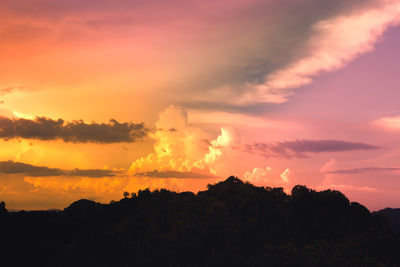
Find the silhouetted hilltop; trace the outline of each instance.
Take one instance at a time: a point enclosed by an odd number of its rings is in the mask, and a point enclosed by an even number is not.
[[[4,205],[4,212],[0,211],[1,241],[2,260],[12,260],[15,266],[99,266],[284,266],[399,266],[399,237],[393,233],[385,216],[379,213],[371,213],[359,203],[351,202],[340,192],[331,190],[317,192],[299,184],[292,189],[291,195],[286,194],[282,188],[257,187],[232,176],[226,180],[209,186],[207,190],[196,194],[189,192],[176,193],[164,189],[152,191],[147,189],[131,194],[126,192],[123,199],[106,204],[85,200],[76,201],[62,211],[7,212]]]
[[[4,214],[8,212],[8,211],[5,206],[5,202],[3,201],[1,201],[0,204],[0,214]]]
[[[391,208],[386,208],[373,213],[378,214],[380,214],[386,217],[387,218],[392,229],[395,233],[400,233],[400,209],[398,208],[395,209]]]

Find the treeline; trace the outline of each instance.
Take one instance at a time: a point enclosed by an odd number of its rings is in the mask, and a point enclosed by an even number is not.
[[[341,192],[329,190],[318,192],[299,185],[292,189],[291,195],[285,194],[281,188],[257,187],[230,176],[226,181],[208,186],[208,190],[194,194],[190,192],[177,193],[163,189],[154,191],[142,190],[135,194],[125,193],[123,199],[105,205],[89,200],[78,200],[62,211],[33,211],[7,212],[5,205],[0,205],[1,261],[12,263],[3,266],[400,266],[400,247],[399,236],[393,233],[385,216],[379,213],[372,214],[362,205],[348,200]]]

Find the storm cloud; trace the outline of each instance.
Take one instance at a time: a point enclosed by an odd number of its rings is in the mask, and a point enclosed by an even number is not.
[[[253,145],[246,145],[244,150],[250,153],[257,153],[262,155],[265,157],[288,157],[286,158],[296,157],[300,158],[303,157],[307,157],[308,152],[309,153],[336,152],[340,152],[358,150],[370,150],[380,148],[373,145],[363,143],[338,140],[296,140],[294,141],[288,141],[273,143],[256,143]]]
[[[85,143],[91,142],[94,143],[103,143],[134,142],[146,136],[148,132],[143,123],[120,123],[112,118],[107,124],[103,123],[87,123],[83,121],[78,121],[66,122],[61,119],[57,120],[53,120],[49,118],[42,117],[38,117],[34,120],[24,119],[21,118],[15,119],[4,117],[0,117],[0,138],[6,139],[18,138],[44,140],[63,140],[64,142]]]
[[[37,166],[19,162],[9,161],[0,161],[0,173],[5,174],[21,174],[27,176],[36,177],[59,176],[65,176],[88,177],[96,178],[107,177],[112,177],[121,173],[109,170],[97,169],[81,169],[65,170],[57,168],[51,168],[43,166]]]

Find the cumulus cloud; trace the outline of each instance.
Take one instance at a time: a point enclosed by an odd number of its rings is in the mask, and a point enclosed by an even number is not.
[[[81,121],[66,122],[61,119],[57,120],[53,120],[49,118],[39,117],[33,120],[21,118],[14,118],[0,117],[0,138],[5,139],[19,138],[45,140],[55,140],[59,139],[65,142],[84,143],[91,142],[98,143],[134,142],[147,135],[148,129],[145,128],[143,123],[136,124],[134,123],[120,123],[117,121],[112,119],[109,123],[88,123]]]
[[[379,147],[363,143],[338,140],[298,140],[294,141],[288,141],[273,143],[256,143],[253,145],[246,145],[244,150],[250,153],[258,153],[262,155],[267,158],[270,157],[285,157],[289,158],[294,157],[306,157],[308,152],[309,153],[336,152],[350,151],[357,150],[369,150],[376,149]]]
[[[0,161],[0,173],[7,174],[21,174],[26,176],[35,177],[58,176],[66,176],[89,177],[97,178],[102,177],[112,177],[117,175],[121,175],[121,173],[116,171],[100,169],[83,169],[65,170],[57,168],[51,168],[43,166],[36,166],[29,164],[19,162],[9,161]]]
[[[212,140],[209,146],[209,150],[207,154],[205,154],[204,159],[204,163],[212,163],[221,158],[223,151],[222,153],[222,148],[227,146],[231,143],[233,138],[229,130],[225,129],[226,128],[221,128],[221,134],[214,140]]]
[[[206,175],[211,172],[214,176],[216,173],[213,168],[213,164],[219,161],[223,155],[224,148],[230,146],[233,138],[232,134],[228,129],[222,128],[220,135],[210,141],[210,135],[203,130],[188,123],[188,119],[187,112],[181,107],[171,105],[159,114],[159,119],[155,124],[157,131],[148,135],[155,140],[153,152],[132,162],[128,173],[135,175],[153,174],[157,177],[163,174],[174,174],[179,176],[188,175],[195,169],[197,174],[200,170],[205,171]],[[175,129],[166,131],[162,129]]]
[[[290,192],[296,181],[292,173],[289,168],[285,169],[282,173],[277,172],[268,166],[265,168],[261,168],[257,167],[250,171],[244,172],[243,179],[255,185],[259,186],[280,187],[284,188],[286,192]]]
[[[153,152],[134,161],[130,168],[130,173],[141,173],[150,172],[156,169],[160,171],[170,170],[181,171],[190,171],[198,160],[206,153],[208,146],[206,133],[200,129],[189,125],[186,111],[180,107],[174,106],[170,106],[159,114],[159,119],[155,124],[157,131],[148,135],[155,140]],[[176,131],[166,131],[162,129],[171,129],[172,127]]]
[[[225,149],[230,146],[233,137],[230,131],[225,129],[218,134],[208,134],[203,130],[188,123],[186,110],[176,106],[171,106],[159,114],[159,119],[156,123],[154,132],[149,132],[149,137],[155,140],[152,152],[132,162],[128,171],[121,170],[59,169],[32,165],[16,161],[0,163],[0,174],[4,174],[0,180],[0,188],[3,199],[9,203],[10,207],[21,208],[43,207],[48,208],[55,207],[50,205],[56,203],[56,207],[62,207],[79,198],[88,198],[100,201],[108,201],[121,198],[124,191],[135,192],[140,189],[149,188],[154,189],[165,188],[177,191],[197,191],[206,189],[207,184],[214,183],[222,178],[218,173],[213,172],[214,164],[224,161]],[[43,202],[38,204],[32,200]]]

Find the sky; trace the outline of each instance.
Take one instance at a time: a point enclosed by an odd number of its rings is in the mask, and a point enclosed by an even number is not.
[[[330,189],[342,191],[352,201],[360,202],[371,210],[400,206],[400,52],[400,0],[273,0],[170,0],[104,0],[92,1],[22,0],[1,0],[0,7],[0,200],[5,200],[8,209],[41,209],[64,208],[74,201],[83,198],[104,202],[121,199],[124,192],[164,188],[180,192],[206,190],[207,185],[221,181],[232,175],[258,186],[283,187],[286,193],[297,183],[318,190]]]

